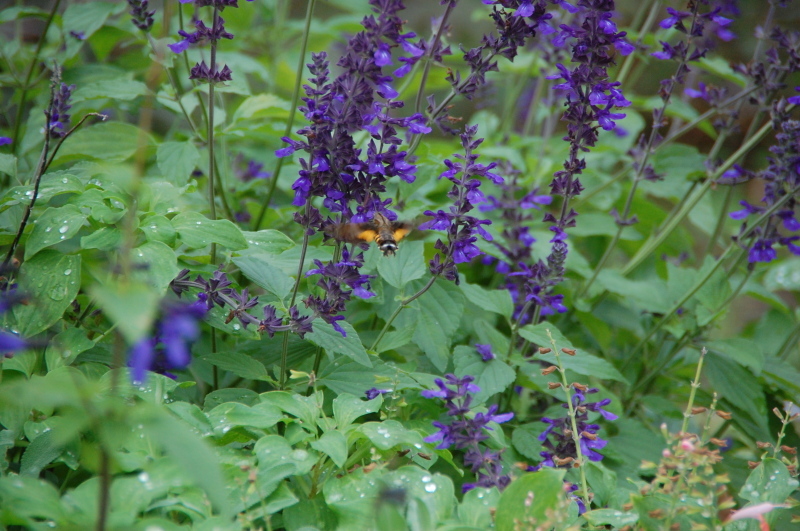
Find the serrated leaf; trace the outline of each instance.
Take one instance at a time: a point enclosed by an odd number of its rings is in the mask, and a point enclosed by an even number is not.
[[[418,299],[419,315],[413,340],[425,353],[437,369],[444,371],[448,365],[452,337],[459,325],[464,308],[463,295],[457,287],[439,282],[432,285],[428,292]]]
[[[516,374],[514,370],[501,360],[496,359],[485,362],[473,347],[457,346],[454,351],[455,374],[459,377],[470,375],[476,378],[474,382],[481,390],[475,394],[473,403],[477,405],[481,404],[494,395],[503,391],[516,380]]]
[[[513,302],[509,293],[507,290],[489,290],[477,285],[461,282],[460,287],[462,291],[468,300],[480,308],[495,313],[497,313],[507,318],[512,316],[514,308]]]
[[[200,154],[192,141],[185,141],[183,142],[164,142],[159,145],[157,151],[157,163],[163,177],[170,182],[179,186],[186,184],[195,168],[196,168],[200,159]]]
[[[234,257],[233,261],[240,269],[245,276],[256,284],[269,292],[274,294],[281,300],[285,299],[291,292],[294,286],[294,280],[280,269],[269,264],[270,255],[264,254],[249,254],[245,256]]]
[[[729,339],[710,341],[703,343],[709,351],[734,361],[743,366],[752,369],[756,376],[760,375],[762,369],[764,365],[764,354],[758,343],[744,338],[729,338]]]
[[[268,372],[262,363],[252,357],[235,350],[221,351],[204,356],[202,359],[226,371],[230,371],[242,378],[253,380],[266,381],[271,381]]]
[[[20,475],[33,477],[37,477],[45,466],[49,464],[54,460],[63,452],[64,442],[57,439],[53,430],[48,430],[35,438],[27,447],[21,461]]]
[[[44,250],[22,264],[20,273],[21,281],[20,290],[31,298],[32,304],[17,306],[13,309],[19,333],[24,337],[29,337],[45,330],[58,321],[77,295],[81,284],[81,256],[64,255],[52,250]]]
[[[395,257],[387,257],[383,260],[379,260],[377,269],[380,276],[387,283],[396,288],[401,289],[410,281],[420,278],[426,273],[426,267],[423,252],[424,243],[420,241],[412,241],[399,245]]]
[[[341,354],[367,367],[372,367],[372,362],[363,345],[355,329],[348,323],[344,321],[339,321],[339,325],[345,330],[346,336],[344,337],[329,324],[320,319],[316,319],[313,323],[313,331],[305,335],[305,339],[313,344],[323,348],[332,354]]]
[[[337,360],[325,367],[320,374],[318,382],[337,393],[347,393],[362,395],[369,389],[378,386],[378,379],[394,383],[396,380],[398,389],[423,389],[422,385],[403,372],[395,369],[376,358],[372,367],[368,367],[349,360]]]
[[[627,381],[612,364],[603,359],[579,350],[575,356],[560,354],[561,363],[566,369],[585,376],[591,376],[601,379],[609,379],[626,383]],[[550,347],[550,342],[546,330],[550,330],[558,349],[567,348],[574,348],[571,344],[552,323],[541,323],[537,325],[527,325],[519,330],[519,335],[525,339],[537,345]],[[554,363],[556,357],[550,352],[544,360]]]
[[[33,230],[27,240],[25,248],[25,260],[29,259],[42,249],[69,239],[79,231],[86,220],[86,216],[76,205],[67,205],[57,208],[49,208],[36,220]]]
[[[213,243],[222,245],[232,250],[239,250],[247,247],[247,243],[240,229],[234,224],[228,220],[211,220],[196,212],[184,212],[174,217],[171,222],[182,242],[189,247],[195,249],[203,248]]]
[[[792,477],[784,463],[777,459],[771,458],[765,458],[749,475],[739,494],[742,498],[754,503],[764,503],[781,504],[785,502],[787,498],[798,486],[798,481]]]

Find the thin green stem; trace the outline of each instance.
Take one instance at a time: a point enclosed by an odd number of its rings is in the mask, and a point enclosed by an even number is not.
[[[422,102],[424,98],[424,93],[430,69],[433,59],[433,55],[438,49],[437,45],[441,38],[441,36],[451,13],[457,2],[448,2],[439,23],[435,33],[432,37],[428,47],[424,61],[424,66],[415,101],[414,109],[415,114],[420,112]]]
[[[16,113],[12,138],[12,143],[16,150],[18,148],[19,134],[28,91],[30,87],[31,80],[44,44],[46,40],[47,34],[60,5],[61,0],[55,0],[52,7],[44,27],[41,33],[23,84],[21,90],[19,105]],[[44,129],[49,130],[49,126]]]
[[[683,416],[683,421],[681,431],[683,433],[687,433],[689,419],[693,416],[692,410],[694,406],[694,402],[697,389],[701,386],[700,378],[705,357],[707,350],[704,346],[701,351],[696,370],[695,377],[691,384],[691,389],[688,401]]]
[[[632,271],[661,244],[694,208],[700,200],[711,187],[714,182],[737,161],[757,145],[771,129],[772,123],[767,123],[711,174],[693,196],[687,199],[672,217],[665,221],[660,231],[646,242],[622,270],[622,275],[627,275]]]
[[[641,44],[643,36],[647,34],[661,11],[660,6],[661,2],[657,0],[653,2],[653,3],[646,19],[638,33],[638,37],[636,43],[637,48]],[[616,80],[620,82],[625,86],[626,84],[626,79],[633,65],[636,55],[637,54],[631,53],[626,58],[617,76]],[[644,7],[645,3],[641,5]],[[639,16],[637,12],[637,19]]]
[[[552,351],[556,358],[556,362],[561,379],[561,385],[565,392],[571,424],[573,441],[575,445],[577,460],[581,482],[581,497],[587,509],[591,508],[588,492],[588,485],[585,472],[585,465],[581,447],[581,442],[576,419],[577,413],[575,406],[572,401],[572,396],[571,389],[566,377],[566,372],[561,361],[559,351],[550,330],[546,328],[546,332],[552,347]]]
[[[283,136],[289,136],[292,131],[299,98],[300,89],[302,84],[305,61],[312,17],[315,8],[316,0],[309,0],[307,6],[305,21],[301,42],[301,46],[300,55],[296,71],[289,116]],[[261,209],[252,226],[252,231],[258,231],[271,202],[284,162],[284,158],[278,158],[273,173],[265,199],[262,204]]]
[[[729,186],[724,194],[723,203],[713,231],[702,254],[698,259],[702,262],[705,257],[712,253],[721,234],[726,221],[729,208],[732,196],[733,187]]]
[[[208,190],[209,212],[211,220],[216,220],[215,178],[216,170],[215,160],[214,126],[214,109],[215,111],[214,99],[215,85],[213,80],[209,80],[208,89],[208,106],[207,137],[209,158],[208,179]],[[216,41],[212,39],[210,50],[210,65],[209,69],[212,76],[216,71]],[[219,14],[218,9],[215,5],[213,13],[212,34],[217,32],[219,24]],[[211,243],[210,264],[216,264],[216,243]]]
[[[393,322],[403,309],[409,304],[418,298],[430,289],[439,276],[432,276],[426,284],[420,290],[410,297],[402,301],[401,302],[386,322],[378,336],[374,341],[370,348],[371,351],[375,351],[380,342],[387,332]]]

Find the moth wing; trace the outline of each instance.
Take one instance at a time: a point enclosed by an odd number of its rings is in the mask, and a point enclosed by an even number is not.
[[[398,242],[411,232],[411,225],[404,223],[393,227],[392,233],[395,241]]]
[[[355,236],[359,240],[367,242],[372,242],[376,240],[378,234],[374,227],[370,226],[365,226],[363,227],[359,227],[358,231]]]

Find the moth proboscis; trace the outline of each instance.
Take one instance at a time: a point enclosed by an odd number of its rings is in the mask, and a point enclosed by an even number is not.
[[[398,248],[398,242],[404,238],[412,229],[412,223],[397,221],[392,221],[382,214],[376,212],[372,220],[367,222],[357,223],[330,224],[324,228],[324,232],[329,236],[339,241],[356,244],[374,242],[385,256],[393,256]]]

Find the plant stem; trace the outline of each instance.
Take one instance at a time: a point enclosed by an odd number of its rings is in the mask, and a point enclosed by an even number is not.
[[[401,302],[386,322],[380,333],[371,346],[369,350],[375,350],[387,332],[392,323],[400,313],[402,309],[428,291],[437,280],[438,276],[432,276],[426,284],[420,290],[410,297],[402,301]]]
[[[42,49],[46,40],[47,34],[59,7],[61,0],[55,0],[36,47],[23,84],[20,97],[19,105],[16,113],[12,138],[14,148],[18,150],[18,141],[22,118],[29,88],[32,76]],[[49,132],[49,127],[44,128]]]
[[[575,446],[581,482],[581,497],[587,509],[590,509],[590,504],[585,469],[585,465],[581,448],[580,439],[580,434],[578,430],[576,416],[577,412],[571,398],[572,398],[570,387],[566,378],[566,372],[562,364],[557,346],[553,337],[549,329],[545,329],[554,353],[561,378],[561,384],[566,396],[570,420],[571,420],[572,436]]]
[[[311,22],[316,0],[309,0],[306,12],[304,28],[301,41],[301,47],[292,96],[290,111],[283,137],[288,136],[292,133],[294,118],[296,113],[302,81]],[[283,164],[284,158],[277,158],[276,163],[266,196],[259,213],[251,227],[253,231],[258,231],[272,199]]]
[[[693,416],[692,410],[694,406],[694,402],[697,389],[701,386],[700,378],[705,357],[707,353],[707,350],[704,346],[701,351],[696,370],[695,377],[691,384],[691,389],[686,408],[683,414],[683,421],[681,429],[681,433],[687,433],[689,419]]]
[[[433,60],[433,55],[437,48],[438,43],[452,11],[457,2],[447,2],[446,7],[435,33],[430,40],[424,61],[424,66],[419,85],[415,101],[414,112],[419,113],[424,96],[423,96],[429,73],[431,64]]]

